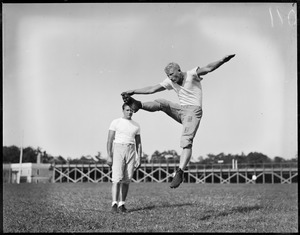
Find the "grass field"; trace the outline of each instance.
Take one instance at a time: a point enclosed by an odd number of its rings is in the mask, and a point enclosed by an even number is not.
[[[131,183],[127,203],[128,213],[111,214],[110,210],[111,204],[111,183],[105,183],[62,183],[52,184],[3,184],[3,232],[223,232],[294,233],[298,232],[298,184],[192,184],[184,183],[177,189],[170,189],[168,183]]]

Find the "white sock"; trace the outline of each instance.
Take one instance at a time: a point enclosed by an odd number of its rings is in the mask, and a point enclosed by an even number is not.
[[[117,201],[113,201],[112,203],[112,207],[114,204],[118,204],[118,202]]]
[[[118,207],[123,206],[121,205],[125,205],[125,201],[119,201]]]

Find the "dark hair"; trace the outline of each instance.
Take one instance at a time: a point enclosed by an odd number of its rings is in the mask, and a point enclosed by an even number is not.
[[[123,111],[125,108],[125,106],[129,106],[130,107],[128,104],[124,103],[123,102],[122,109]]]

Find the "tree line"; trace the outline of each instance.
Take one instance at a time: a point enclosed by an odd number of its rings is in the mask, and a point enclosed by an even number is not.
[[[36,163],[37,161],[38,155],[40,155],[40,162],[43,163],[68,164],[66,163],[75,164],[83,164],[100,163],[104,163],[107,161],[103,158],[102,157],[100,152],[99,152],[94,156],[89,155],[85,156],[84,155],[79,158],[71,159],[73,158],[69,158],[65,159],[62,155],[57,156],[53,156],[45,151],[43,151],[39,146],[38,148],[26,147],[27,148],[23,148],[22,159],[22,163]],[[20,159],[21,149],[16,146],[12,145],[14,146],[4,146],[3,149],[3,163],[19,163]]]
[[[298,157],[296,156],[290,159],[285,159],[281,157],[277,156],[273,159],[262,153],[256,152],[251,152],[246,155],[244,153],[238,154],[226,154],[222,153],[216,154],[208,154],[206,158],[200,156],[196,162],[191,162],[191,164],[217,164],[221,162],[224,164],[231,164],[233,159],[238,161],[239,164],[246,164],[273,163],[279,163],[298,162]],[[97,152],[94,156],[88,155],[84,156],[84,155],[79,158],[68,158],[66,159],[62,156],[53,156],[44,151],[39,147],[37,148],[27,147],[23,149],[22,160],[23,163],[36,163],[37,161],[38,155],[40,155],[40,162],[43,163],[68,164],[90,164],[97,163],[99,164],[106,163],[106,159],[101,154],[101,152]],[[150,156],[145,153],[144,152],[140,163],[179,163],[180,155],[174,150],[169,150],[161,152],[156,151]],[[19,163],[20,159],[20,148],[14,146],[3,146],[3,163]]]

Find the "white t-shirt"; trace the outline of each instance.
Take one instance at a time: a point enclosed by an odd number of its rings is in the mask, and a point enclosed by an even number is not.
[[[131,143],[135,144],[135,136],[140,134],[140,127],[138,123],[132,120],[130,120],[123,118],[120,118],[113,120],[111,124],[110,125],[109,130],[111,130],[116,132],[115,135],[114,143],[120,143],[124,144]]]
[[[173,82],[168,78],[167,78],[162,82],[159,84],[168,90],[174,89],[178,96],[180,105],[193,105],[202,107],[202,90],[201,81],[203,78],[198,76],[196,71],[198,67],[194,68],[194,69],[187,71],[187,74],[185,80],[184,80],[182,85],[178,85],[178,84]]]

